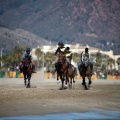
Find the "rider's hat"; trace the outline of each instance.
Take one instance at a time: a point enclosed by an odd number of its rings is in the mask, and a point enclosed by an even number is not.
[[[58,44],[58,46],[64,46],[63,42],[61,40]]]
[[[31,52],[30,48],[27,48],[26,51],[27,54],[30,54],[30,50]]]
[[[88,52],[89,49],[87,48],[85,48],[85,52]]]
[[[71,47],[66,47],[66,51],[67,49],[69,52],[70,48]]]

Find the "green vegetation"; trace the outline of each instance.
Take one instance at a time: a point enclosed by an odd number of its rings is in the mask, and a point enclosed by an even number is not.
[[[5,68],[9,68],[8,67],[12,66],[16,67],[20,62],[21,61],[21,57],[23,53],[25,50],[25,46],[17,46],[13,49],[12,53],[5,55],[4,54],[1,60],[3,64],[4,69]]]
[[[56,59],[56,55],[55,57],[54,53],[46,52],[48,53],[43,53],[41,49],[39,48],[37,48],[35,52],[36,56],[37,56],[37,60],[34,60],[35,64],[36,64],[36,68],[40,68],[39,69],[43,68],[43,65],[46,69],[46,71],[49,70],[54,70],[54,62]],[[108,70],[108,65],[109,67],[109,71],[112,71],[113,70],[112,66],[114,66],[115,61],[107,56],[102,54],[98,52],[98,53],[95,54],[97,55],[91,55],[91,61],[93,62],[94,66],[94,70],[97,71],[107,72]],[[24,46],[17,46],[13,49],[12,53],[8,54],[3,56],[2,59],[0,59],[1,62],[2,60],[3,66],[3,67],[7,69],[8,67],[13,66],[15,69],[17,65],[18,66],[21,60],[22,55],[25,50],[26,47]],[[79,63],[80,61],[80,54],[76,53],[73,53],[73,60],[75,63]],[[119,59],[115,62],[117,62],[119,66],[120,64],[120,58],[117,58]]]

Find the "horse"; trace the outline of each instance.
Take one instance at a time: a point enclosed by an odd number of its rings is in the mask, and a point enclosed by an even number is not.
[[[63,91],[64,87],[64,83],[65,77],[68,77],[66,76],[67,72],[68,65],[67,61],[66,61],[64,56],[64,52],[59,52],[59,56],[57,64],[55,64],[55,66],[57,71],[57,81],[59,78],[58,77],[60,77],[62,84],[62,88],[61,88]]]
[[[84,85],[85,90],[86,90],[90,89],[90,84],[92,83],[91,78],[92,74],[92,70],[91,65],[87,58],[85,57],[83,64],[80,66],[82,67],[78,67],[78,69],[83,81],[82,82],[83,87]],[[85,78],[86,76],[88,79],[89,80],[88,85],[86,85]]]
[[[33,70],[32,69],[32,65],[31,65],[29,57],[27,57],[24,59],[23,68],[24,82],[25,86],[27,82],[27,86],[25,87],[30,88],[30,81]],[[26,80],[28,80],[28,84],[27,81]]]
[[[69,84],[69,88],[72,88],[72,83],[75,83],[75,79],[74,81],[75,76],[77,76],[77,71],[75,67],[71,64],[69,64],[67,75],[66,83],[67,81]],[[69,80],[70,77],[70,82]]]

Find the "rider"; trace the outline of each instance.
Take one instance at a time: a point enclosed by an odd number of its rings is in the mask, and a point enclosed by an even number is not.
[[[66,61],[69,63],[67,64],[71,64],[72,56],[72,51],[70,51],[70,47],[66,47],[64,53],[65,51]]]
[[[58,44],[58,47],[55,53],[56,56],[59,52],[64,52],[65,48],[63,42],[60,41]],[[55,62],[56,64],[58,61],[58,57]]]
[[[55,50],[55,55],[56,55],[60,52],[64,52],[65,49],[64,44],[61,40],[58,44],[58,47],[56,51]],[[57,65],[57,63],[59,58],[57,57],[55,61],[55,68]],[[56,73],[56,68],[55,70]]]
[[[22,56],[22,60],[19,65],[20,69],[20,74],[23,70],[23,63],[26,61],[24,61],[26,57],[29,57],[30,61],[30,63],[32,63],[33,74],[34,72],[35,74],[35,64],[32,59],[32,55],[30,54],[31,50],[30,48],[27,48],[25,52],[24,52]]]
[[[71,50],[70,52],[70,47],[66,47],[64,53],[65,51],[66,60],[68,63],[68,69],[71,64],[74,70],[75,72],[76,69],[71,63],[72,58],[72,54],[73,54]],[[76,70],[76,74],[77,76],[77,72]]]
[[[84,50],[81,54],[81,62],[78,63],[78,68],[82,68],[81,67],[84,62],[84,58],[87,57],[91,66],[92,71],[93,69],[93,64],[90,60],[90,56],[89,49],[87,48],[85,48],[85,52]]]

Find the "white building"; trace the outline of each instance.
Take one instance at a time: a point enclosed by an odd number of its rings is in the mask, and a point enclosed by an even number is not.
[[[102,54],[108,55],[108,56],[114,60],[115,60],[115,66],[114,66],[117,70],[118,68],[118,66],[116,62],[117,60],[120,56],[120,55],[114,55],[112,50],[108,51],[103,51],[97,48],[92,47],[87,45],[83,46],[79,44],[74,45],[66,44],[65,43],[65,47],[70,47],[71,51],[75,53],[82,53],[80,52],[84,51],[85,48],[88,47],[91,54],[97,54],[95,53],[100,52]],[[33,51],[31,52],[33,56],[33,60],[34,58],[36,61],[37,57],[35,54],[35,50],[39,47],[41,50],[42,51],[45,53],[49,52],[54,53],[55,53],[56,50],[58,46],[57,45],[55,46],[46,45],[42,46],[41,47],[39,46],[31,50]]]

